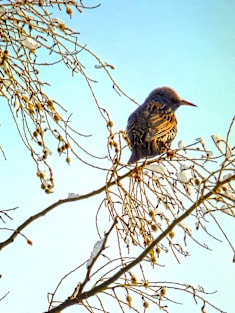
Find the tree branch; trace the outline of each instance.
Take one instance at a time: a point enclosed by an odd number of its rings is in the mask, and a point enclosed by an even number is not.
[[[108,188],[114,185],[121,180],[127,177],[136,170],[134,168],[121,176],[118,176],[118,178],[105,184],[105,185],[95,190],[83,195],[78,196],[71,198],[67,198],[59,200],[46,208],[42,211],[30,217],[17,228],[8,239],[0,243],[0,250],[1,250],[6,246],[13,242],[17,236],[21,233],[21,231],[34,221],[44,216],[57,207],[66,203],[73,202],[89,198],[101,193],[107,189]]]
[[[161,233],[140,255],[126,266],[121,269],[109,279],[95,287],[89,290],[77,295],[77,297],[73,299],[68,299],[56,307],[53,308],[45,313],[58,313],[62,311],[62,310],[80,302],[83,300],[93,296],[98,293],[108,288],[108,286],[118,280],[122,275],[141,262],[156,245],[158,245],[161,240],[165,238],[174,227],[181,222],[186,218],[201,204],[215,194],[217,189],[221,186],[234,180],[235,180],[235,175],[234,175],[222,181],[218,181],[214,188],[206,194],[201,196],[187,211],[177,218],[168,226],[166,230]]]

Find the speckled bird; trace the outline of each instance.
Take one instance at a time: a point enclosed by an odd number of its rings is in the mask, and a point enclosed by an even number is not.
[[[183,105],[197,106],[196,105],[183,99],[172,89],[168,87],[160,87],[162,88],[157,88],[152,91],[142,105],[139,106],[129,117],[126,131],[129,138],[132,151],[128,164],[134,163],[143,158],[150,158],[158,155],[169,149],[171,144],[177,133],[177,120],[175,114],[176,109]]]

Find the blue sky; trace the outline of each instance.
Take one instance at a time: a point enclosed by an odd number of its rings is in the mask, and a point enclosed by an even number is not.
[[[92,10],[85,10],[70,20],[68,16],[61,12],[54,13],[81,33],[79,37],[81,45],[85,44],[103,60],[114,65],[113,77],[123,90],[141,104],[153,88],[161,86],[171,86],[185,99],[198,105],[197,109],[185,106],[177,111],[179,130],[173,148],[180,139],[189,144],[199,137],[204,137],[209,144],[211,134],[217,133],[225,135],[234,114],[235,92],[235,21],[234,17],[235,5],[234,0],[199,0],[195,1],[181,0],[155,0],[117,1],[103,0],[99,8]],[[95,216],[97,202],[101,197],[86,202],[71,204],[59,208],[30,226],[25,230],[25,234],[33,241],[33,247],[28,246],[21,237],[1,252],[1,272],[3,276],[0,280],[0,296],[10,290],[9,296],[0,303],[0,311],[6,313],[32,313],[46,311],[46,295],[48,291],[53,291],[61,276],[89,257],[93,245],[98,239],[95,228]],[[69,168],[62,159],[55,158],[55,172],[56,186],[53,195],[46,195],[40,190],[35,167],[28,152],[23,147],[8,117],[8,110],[4,108],[1,116],[0,140],[7,156],[7,162],[1,156],[1,208],[20,207],[13,215],[14,219],[6,226],[15,228],[28,217],[71,192],[82,194],[101,186],[103,177],[93,178],[91,168],[83,169],[81,163],[73,161]],[[179,267],[173,259],[169,261],[176,264],[169,268],[169,272],[160,271],[162,281],[166,276],[176,280],[187,280],[190,272],[196,273],[189,279],[199,285],[206,281],[205,289],[212,291],[218,289],[220,293],[211,298],[228,313],[234,313],[234,279],[235,274],[231,251],[228,246],[212,241],[213,253],[195,248],[195,254],[191,259],[185,258]],[[73,115],[73,122],[79,131],[93,134],[88,144],[95,154],[102,154],[106,143],[99,140],[107,135],[103,121],[97,118],[95,104],[82,78],[71,74],[60,65],[42,70],[42,80],[48,79],[52,86],[49,90],[50,95],[64,104]],[[101,105],[109,110],[115,130],[125,129],[128,116],[137,107],[134,103],[114,92],[112,85],[103,72],[94,68],[95,60],[81,53],[81,59],[91,77],[99,81],[94,87]],[[176,311],[187,312],[190,306],[181,307],[176,307]],[[231,230],[234,225],[228,219],[228,233],[234,235]],[[70,284],[65,291],[66,296],[72,291],[74,284]],[[95,5],[100,2],[87,0],[87,4]],[[77,312],[81,308],[75,307],[67,312]],[[0,97],[0,105],[5,102]],[[126,150],[126,160],[130,156]],[[90,226],[88,233],[87,228],[88,222]]]

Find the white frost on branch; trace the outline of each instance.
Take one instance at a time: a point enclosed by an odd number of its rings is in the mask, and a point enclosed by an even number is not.
[[[221,135],[217,134],[211,136],[213,140],[217,147],[218,146],[222,143],[220,142],[223,142],[223,139]]]
[[[200,137],[195,139],[195,140],[199,142],[203,145],[206,145],[206,142],[204,138]]]
[[[213,156],[213,152],[211,151],[207,151],[206,155],[202,155],[202,159],[206,159],[207,160],[212,158]]]
[[[11,85],[11,81],[7,79],[1,79],[0,82],[0,96],[5,96],[8,89],[9,89]]]
[[[115,66],[106,62],[102,63],[104,64],[95,64],[94,67],[96,69],[101,69],[105,67],[108,67],[114,70],[115,68]]]
[[[93,261],[96,257],[102,250],[105,239],[105,238],[102,239],[96,242],[93,249],[91,253],[91,255],[88,261],[87,262],[86,266],[87,268],[91,265]]]
[[[199,292],[204,292],[204,288],[200,285],[199,286],[198,284],[197,289]]]
[[[165,170],[163,166],[156,164],[149,164],[151,165],[147,165],[146,164],[145,169],[147,169],[154,172],[164,175],[165,175]]]
[[[191,230],[187,225],[182,222],[180,222],[179,225],[183,230],[191,236],[192,236],[192,234]]]
[[[180,182],[185,184],[189,183],[192,178],[192,172],[191,168],[183,168],[183,166],[179,169],[181,170],[177,173],[177,177]]]
[[[227,214],[231,216],[234,216],[235,218],[235,207],[230,206],[232,207],[230,207],[226,205],[222,205],[220,209],[222,211]]]
[[[178,147],[181,151],[182,150],[185,148],[184,142],[182,140],[178,142]]]
[[[66,198],[74,198],[79,197],[79,194],[75,193],[68,193],[68,197]]]
[[[180,167],[180,171],[182,171],[187,170],[192,168],[192,165],[190,164],[188,164],[184,163],[186,164],[181,164]]]
[[[200,209],[203,214],[205,214],[209,212],[209,210],[204,206],[200,206]]]
[[[222,143],[226,144],[225,143],[225,142],[221,135],[217,134],[213,135],[211,137],[214,142],[214,143],[218,149],[221,153],[224,153],[222,146]],[[231,156],[231,152],[229,147],[227,147],[226,152],[226,156],[229,157]]]
[[[231,173],[229,173],[223,176],[223,180],[225,180],[233,176],[233,174]]]
[[[31,37],[25,36],[26,35],[21,35],[20,38],[21,44],[28,48],[30,50],[34,50],[40,47],[42,46],[36,41],[36,40]]]
[[[193,179],[193,169],[191,165],[190,165],[185,164],[180,166],[180,170],[176,175],[179,182],[182,183],[187,194],[190,196],[192,195],[194,190],[193,185],[192,185],[194,180]]]
[[[19,98],[16,98],[14,104],[15,109],[18,110],[19,109],[21,105],[18,99]]]
[[[214,143],[220,152],[223,153],[225,152],[222,147],[222,143],[224,143],[226,148],[226,158],[230,158],[233,154],[232,150],[221,136],[221,135],[216,134],[218,135],[212,135],[211,137],[214,142]]]

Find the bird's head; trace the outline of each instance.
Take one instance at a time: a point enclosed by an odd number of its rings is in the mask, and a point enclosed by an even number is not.
[[[153,90],[150,94],[148,98],[149,101],[154,101],[159,103],[162,105],[162,109],[164,110],[168,110],[173,112],[182,105],[196,106],[198,106],[194,104],[181,98],[174,90],[168,87],[161,87]]]

